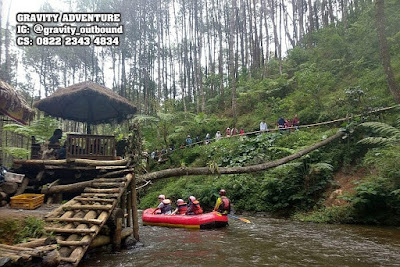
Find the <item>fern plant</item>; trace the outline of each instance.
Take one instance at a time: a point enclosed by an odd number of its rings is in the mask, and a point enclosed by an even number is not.
[[[370,130],[377,136],[372,136],[364,138],[358,142],[360,144],[376,146],[381,146],[392,145],[400,142],[400,129],[392,126],[388,124],[379,122],[366,122],[361,124],[359,126]],[[400,125],[400,117],[398,121],[397,125]]]

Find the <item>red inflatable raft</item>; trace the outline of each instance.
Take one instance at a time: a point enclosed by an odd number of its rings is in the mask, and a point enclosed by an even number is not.
[[[228,225],[228,217],[220,214],[216,212],[206,213],[198,215],[173,215],[153,214],[154,209],[145,209],[142,216],[143,225],[149,225],[171,227],[180,227],[187,228],[204,229],[224,227]]]

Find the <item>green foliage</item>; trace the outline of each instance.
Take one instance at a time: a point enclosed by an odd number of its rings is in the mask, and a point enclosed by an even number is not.
[[[150,190],[142,200],[141,208],[157,205],[157,194],[164,193],[174,199],[188,196],[192,194],[199,198],[206,209],[211,209],[216,199],[219,188],[225,188],[235,206],[239,210],[280,212],[287,213],[297,210],[306,210],[313,207],[318,202],[323,191],[330,183],[333,171],[341,161],[337,158],[343,158],[343,149],[334,150],[327,148],[312,153],[302,159],[259,174],[226,175],[218,177],[184,177],[157,182]],[[178,150],[171,155],[171,164],[178,167],[182,162],[186,166],[208,166],[212,168],[224,166],[230,167],[237,166],[245,166],[264,162],[268,159],[273,160],[289,155],[303,148],[321,140],[321,136],[332,133],[330,131],[313,133],[302,131],[297,131],[290,134],[268,133],[246,138],[242,141],[238,138],[229,138],[214,142],[206,146],[196,146],[190,149]]]
[[[379,135],[381,136],[376,137],[366,137],[359,141],[360,144],[379,146],[387,145],[391,145],[400,141],[400,130],[397,128],[381,122],[366,122],[359,125],[372,131],[372,133]]]
[[[14,219],[5,219],[0,222],[0,243],[13,244],[24,242],[29,238],[38,238],[47,234],[44,230],[44,221],[32,216],[28,216],[27,218],[21,221]]]
[[[10,155],[14,158],[24,159],[28,158],[30,154],[30,152],[28,149],[15,147],[4,147],[3,149],[5,153]]]
[[[15,242],[16,243],[24,242],[25,241],[29,238],[38,238],[44,235],[46,235],[46,233],[44,229],[44,221],[35,217],[31,216],[28,216],[24,221],[22,230],[18,232]]]
[[[332,207],[324,207],[318,210],[310,212],[299,212],[293,215],[293,219],[305,222],[328,223],[353,223],[354,221],[353,214],[354,216],[354,208],[351,206],[334,206]]]
[[[27,137],[35,136],[36,140],[39,142],[44,142],[48,140],[52,136],[55,129],[59,128],[59,123],[56,119],[49,117],[44,117],[39,120],[36,120],[31,123],[31,125],[9,124],[4,126],[3,128],[5,131],[9,131],[17,133],[23,135]]]

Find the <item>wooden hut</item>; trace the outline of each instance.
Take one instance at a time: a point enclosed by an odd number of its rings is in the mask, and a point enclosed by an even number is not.
[[[30,108],[22,96],[10,85],[4,81],[0,80],[0,166],[3,162],[3,134],[3,130],[2,132],[4,122],[10,119],[16,122],[21,124],[25,124],[33,118],[34,114],[34,110]]]
[[[0,115],[4,115],[19,123],[25,124],[33,118],[34,114],[34,110],[29,107],[26,102],[20,94],[18,94],[16,90],[10,85],[4,81],[0,80]]]

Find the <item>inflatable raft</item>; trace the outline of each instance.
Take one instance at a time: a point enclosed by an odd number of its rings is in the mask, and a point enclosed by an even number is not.
[[[178,227],[187,228],[202,229],[217,228],[224,227],[228,225],[228,217],[220,214],[216,212],[206,213],[198,215],[173,215],[153,214],[154,209],[147,209],[143,211],[142,220],[144,225],[162,226],[169,227]]]

